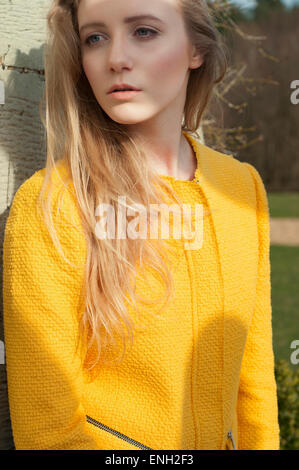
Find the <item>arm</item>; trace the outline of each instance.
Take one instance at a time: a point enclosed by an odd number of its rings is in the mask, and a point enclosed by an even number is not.
[[[248,334],[242,362],[239,386],[237,409],[238,417],[238,437],[240,450],[279,450],[279,431],[278,414],[277,391],[274,372],[274,356],[272,344],[272,316],[270,270],[270,259],[269,255],[270,247],[269,213],[267,197],[264,185],[258,171],[250,164],[244,163],[248,168],[253,178],[256,190],[257,227],[259,240],[259,256],[257,285],[255,309],[253,315]]]
[[[13,202],[5,228],[3,286],[4,326],[9,400],[13,436],[16,449],[64,449],[97,449],[96,443],[90,434],[81,400],[84,385],[83,376],[80,370],[80,360],[75,351],[82,277],[83,270],[75,270],[64,261],[55,248],[36,208],[37,187],[40,180],[34,175],[19,188]],[[82,241],[78,231],[67,226],[69,216],[73,211],[70,196],[66,192],[66,215],[61,216],[60,228],[55,224],[65,256],[73,263],[82,262]]]

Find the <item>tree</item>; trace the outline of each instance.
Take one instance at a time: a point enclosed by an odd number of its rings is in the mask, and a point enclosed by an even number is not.
[[[283,10],[285,9],[284,5],[281,0],[256,0],[256,6],[253,12],[253,15],[254,19],[258,21],[263,20],[268,17],[270,13],[274,10]]]

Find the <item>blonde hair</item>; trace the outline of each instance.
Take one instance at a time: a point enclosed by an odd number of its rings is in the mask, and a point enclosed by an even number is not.
[[[80,0],[54,0],[47,15],[48,35],[45,50],[45,88],[41,103],[41,117],[45,129],[47,141],[47,156],[45,174],[39,199],[51,237],[57,249],[61,252],[51,216],[50,197],[46,191],[51,182],[51,174],[58,161],[64,158],[74,187],[87,248],[84,281],[85,303],[79,330],[85,349],[83,358],[86,359],[89,348],[95,344],[98,356],[90,369],[86,360],[84,366],[89,370],[99,362],[105,347],[115,343],[113,334],[121,332],[125,351],[126,347],[123,322],[133,339],[133,323],[128,314],[126,300],[138,310],[137,299],[148,304],[156,304],[157,300],[143,299],[136,294],[136,264],[141,261],[143,256],[149,265],[160,274],[165,286],[164,305],[168,303],[173,294],[172,274],[164,260],[162,240],[158,240],[156,246],[145,239],[98,239],[95,233],[95,209],[101,201],[112,205],[117,213],[118,195],[125,195],[129,205],[142,204],[148,212],[152,203],[160,204],[163,198],[161,187],[181,204],[169,185],[160,180],[151,170],[146,155],[138,138],[132,138],[122,125],[112,120],[100,107],[93,93],[82,67],[77,12]],[[204,0],[178,0],[181,6],[186,31],[191,42],[197,46],[198,51],[205,59],[200,68],[191,70],[187,90],[182,127],[183,131],[197,135],[201,120],[213,94],[213,87],[223,79],[227,66],[224,46],[214,25],[211,14]],[[42,109],[45,102],[45,118]]]

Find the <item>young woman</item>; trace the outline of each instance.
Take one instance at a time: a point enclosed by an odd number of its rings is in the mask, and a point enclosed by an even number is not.
[[[45,58],[45,126],[48,146],[46,166],[23,183],[16,193],[6,225],[4,247],[4,318],[9,399],[15,449],[157,449],[279,449],[279,427],[272,341],[269,248],[269,216],[266,192],[259,173],[253,166],[216,151],[201,143],[197,132],[215,86],[225,75],[226,61],[224,50],[204,0],[153,0],[146,2],[130,0],[54,0],[48,15],[49,34]],[[179,237],[152,236],[153,220],[170,229],[188,227]],[[173,217],[187,207],[192,209],[184,224]],[[147,216],[156,213],[141,237],[138,231]],[[166,211],[174,207],[174,211],[168,222]],[[136,207],[142,215],[132,220]],[[126,88],[136,91],[117,91]]]

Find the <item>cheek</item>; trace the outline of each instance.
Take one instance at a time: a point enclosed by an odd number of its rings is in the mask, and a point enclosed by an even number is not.
[[[82,61],[82,66],[86,76],[91,85],[94,85],[94,83],[96,79],[99,75],[99,71],[97,69],[98,67],[96,62],[90,57],[88,58],[83,58]]]
[[[169,47],[164,50],[159,54],[158,54],[150,65],[151,75],[156,78],[158,83],[157,76],[162,80],[164,79],[173,82],[179,81],[186,72],[187,64],[186,47],[182,44],[176,44]]]

